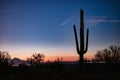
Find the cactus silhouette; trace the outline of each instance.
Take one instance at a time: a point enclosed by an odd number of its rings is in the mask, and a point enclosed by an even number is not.
[[[82,9],[80,11],[80,45],[79,44],[77,34],[76,27],[74,24],[73,26],[75,38],[76,46],[77,53],[79,54],[79,62],[82,63],[84,62],[84,54],[87,52],[88,48],[88,39],[89,33],[89,29],[87,29],[86,38],[86,47],[84,50],[85,45],[84,44],[84,24],[83,19],[84,13]],[[80,46],[80,48],[78,47]]]

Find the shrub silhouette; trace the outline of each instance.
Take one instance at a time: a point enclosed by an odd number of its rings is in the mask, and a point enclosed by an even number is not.
[[[3,51],[5,52],[0,51],[0,65],[1,67],[8,66],[9,66],[9,59],[11,58],[9,54],[7,53],[9,52]]]
[[[119,63],[120,61],[120,46],[115,46],[113,45],[108,48],[101,50],[97,51],[96,56],[95,54],[95,59],[99,61],[99,62],[112,63]]]
[[[75,38],[76,43],[76,47],[77,53],[78,53],[80,57],[79,62],[82,63],[84,62],[84,54],[87,52],[88,48],[88,41],[89,29],[87,29],[86,38],[86,48],[84,49],[85,44],[84,43],[84,26],[83,17],[84,13],[82,9],[80,11],[80,45],[79,44],[77,35],[76,26],[74,24],[73,26]],[[80,48],[78,47],[80,46]]]
[[[32,55],[31,58],[27,58],[27,61],[32,65],[39,65],[40,63],[44,61],[45,56],[44,55],[39,53],[37,55],[36,53]]]
[[[55,59],[54,63],[62,63],[63,62],[63,58],[61,58],[57,57],[59,58]]]

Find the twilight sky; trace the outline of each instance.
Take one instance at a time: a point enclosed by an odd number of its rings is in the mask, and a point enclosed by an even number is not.
[[[79,29],[79,12],[81,8],[84,10],[84,17],[85,31],[86,33],[86,28],[90,28],[89,43],[89,47],[88,51],[85,56],[89,57],[93,56],[96,52],[98,50],[106,48],[111,45],[120,45],[120,0],[0,0],[0,50],[3,51],[8,51],[9,53],[12,57],[16,57],[24,59],[31,56],[31,54],[35,53],[41,53],[45,55],[47,60],[55,59],[57,57],[61,57],[65,58],[62,60],[77,60],[78,54],[77,56],[75,45],[73,29],[73,24],[76,24],[78,31]]]

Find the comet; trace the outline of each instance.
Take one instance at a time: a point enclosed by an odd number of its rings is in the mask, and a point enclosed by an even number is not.
[[[71,18],[70,18],[66,19],[66,20],[62,22],[61,26],[63,26],[69,22],[70,22]]]

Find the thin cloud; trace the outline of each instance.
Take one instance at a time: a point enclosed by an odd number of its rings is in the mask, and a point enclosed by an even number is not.
[[[120,20],[109,20],[109,22],[113,22],[120,23]]]
[[[90,17],[88,18],[99,19],[105,19],[109,17],[103,16],[93,16],[95,17]]]
[[[109,23],[107,22],[112,23],[120,23],[120,20],[112,19],[108,19],[107,17],[103,16],[100,16],[96,17],[88,18],[86,21],[89,26],[94,26],[101,23],[107,23],[105,22]]]

